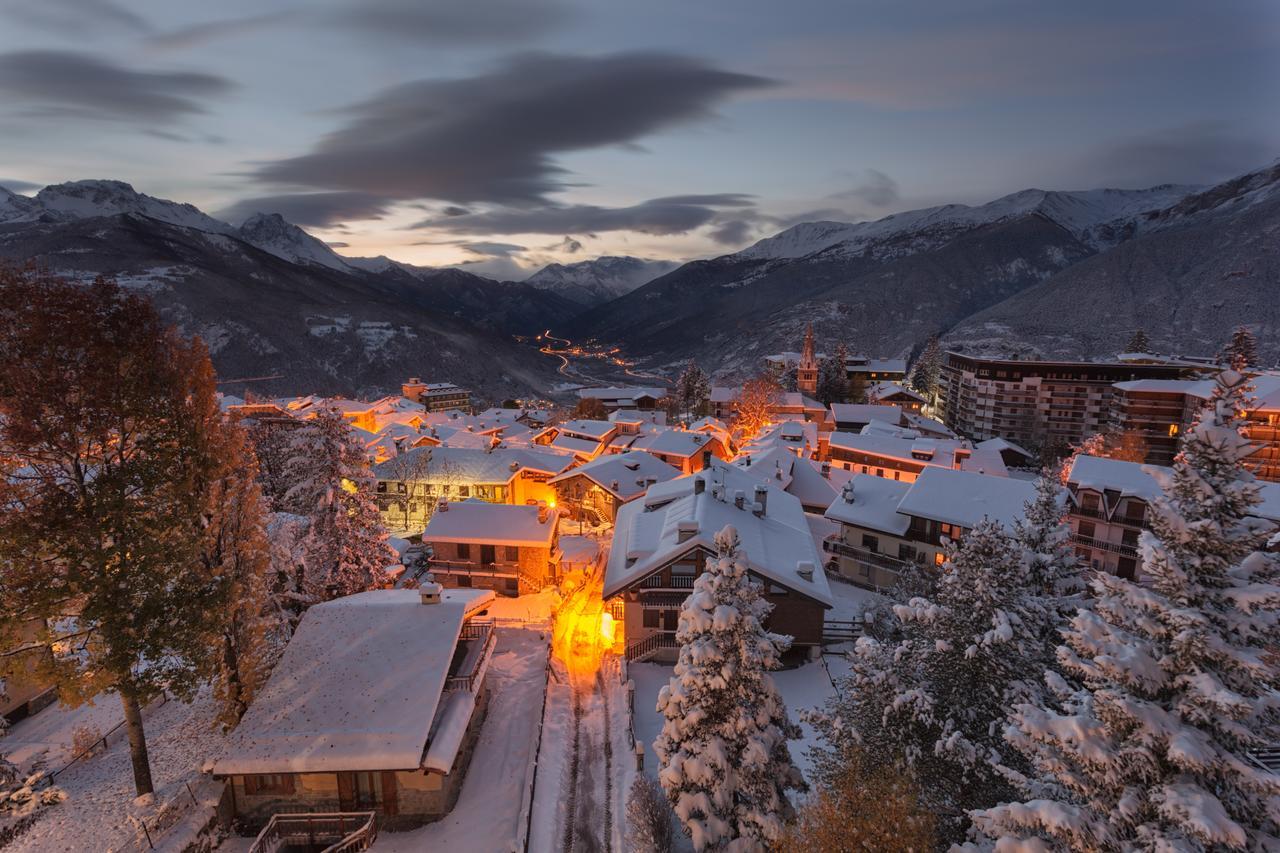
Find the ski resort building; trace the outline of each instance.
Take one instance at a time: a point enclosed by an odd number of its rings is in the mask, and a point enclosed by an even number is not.
[[[673,466],[644,451],[631,451],[618,454],[608,454],[557,475],[548,482],[555,488],[557,508],[572,520],[596,524],[613,524],[622,505],[642,496],[650,486],[676,478],[680,473]]]
[[[925,467],[912,483],[864,474],[855,475],[828,508],[824,516],[838,525],[838,531],[823,542],[829,570],[860,586],[878,590],[891,588],[903,572],[940,565],[945,561],[946,541],[959,542],[967,532],[987,518],[1011,529],[1035,494],[1035,483],[942,467]]]
[[[890,381],[882,381],[868,388],[866,393],[868,401],[875,404],[896,406],[905,412],[919,413],[927,402],[923,396],[899,383]]]
[[[868,388],[882,382],[901,383],[906,379],[906,359],[876,359],[861,355],[851,355],[846,358],[845,364],[846,378],[851,381],[864,381]]]
[[[262,826],[275,815],[294,812],[342,813],[355,824],[362,812],[375,812],[380,826],[393,829],[411,827],[448,815],[456,800],[485,715],[487,696],[485,676],[496,643],[491,623],[476,618],[494,596],[487,590],[444,590],[432,583],[419,590],[374,590],[314,605],[305,614],[279,662],[212,766],[212,775],[226,781],[233,818],[252,828]]]
[[[427,411],[470,410],[471,406],[470,392],[449,382],[433,383],[426,383],[415,377],[402,385],[402,393],[405,398],[423,405]]]
[[[558,546],[559,512],[545,505],[504,505],[472,499],[457,503],[441,502],[422,534],[422,544],[430,549],[429,568],[435,580],[447,587],[482,588],[513,596],[538,591],[555,581],[559,574],[560,552]]]
[[[870,427],[861,433],[836,432],[831,434],[827,452],[831,465],[852,472],[877,476],[909,483],[914,482],[925,469],[933,467],[968,471],[1002,477],[1008,474],[1002,454],[995,447],[975,446],[968,441],[924,437],[909,430],[876,430]]]
[[[764,585],[766,598],[774,606],[766,624],[769,630],[793,636],[794,648],[810,652],[820,648],[825,612],[834,602],[801,504],[795,497],[739,468],[716,461],[704,472],[651,486],[643,498],[626,504],[619,510],[605,575],[603,595],[615,619],[624,624],[624,646],[628,659],[674,659],[677,652],[675,637],[680,607],[709,558],[715,558],[714,535],[730,524],[738,531],[741,551],[754,578]]]

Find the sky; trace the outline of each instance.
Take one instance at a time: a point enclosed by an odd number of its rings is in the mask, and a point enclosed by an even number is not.
[[[106,178],[128,181],[143,193],[188,202],[235,224],[254,212],[278,212],[348,255],[379,256],[430,266],[459,265],[493,277],[521,279],[542,265],[616,254],[681,260],[725,254],[805,219],[856,221],[943,203],[979,204],[1025,188],[1066,189],[1212,183],[1273,162],[1280,153],[1280,8],[1274,0],[1095,0],[1004,2],[993,0],[648,0],[643,3],[555,0],[0,0],[0,185],[20,193],[67,180]]]

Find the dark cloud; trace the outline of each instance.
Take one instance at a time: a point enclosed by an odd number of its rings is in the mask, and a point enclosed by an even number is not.
[[[0,187],[14,193],[21,193],[42,188],[45,185],[18,179],[10,179],[0,178]]]
[[[576,254],[584,251],[584,246],[582,242],[566,234],[561,241],[541,247],[542,251],[550,251],[561,252],[567,254]]]
[[[442,213],[447,216],[463,216],[471,213],[470,209],[458,206],[448,206],[442,209]]]
[[[527,247],[517,244],[494,242],[478,241],[474,242],[461,242],[456,245],[471,254],[486,257],[507,257],[527,251]]]
[[[0,12],[23,23],[61,35],[72,34],[97,33],[98,28],[105,27],[135,32],[146,32],[151,28],[146,20],[132,11],[110,0],[0,0]]]
[[[329,192],[285,194],[244,199],[217,213],[218,217],[231,222],[239,222],[256,213],[278,213],[288,221],[301,226],[331,227],[343,221],[378,219],[385,215],[391,203],[386,200],[369,194],[354,192]]]
[[[162,49],[186,49],[219,39],[248,34],[279,25],[296,22],[299,18],[297,11],[285,10],[242,17],[203,22],[150,36],[147,41],[151,46]]]
[[[744,195],[731,193],[718,195],[681,196],[656,199],[629,206],[612,208],[593,205],[572,205],[531,208],[503,208],[461,216],[429,219],[417,223],[412,227],[435,228],[455,233],[475,233],[502,234],[631,231],[657,235],[666,235],[686,233],[714,221],[720,207],[737,208]]]
[[[709,232],[708,236],[717,243],[728,246],[739,246],[746,242],[753,235],[755,228],[753,224],[741,219],[730,219],[719,224]]]
[[[1077,169],[1094,186],[1146,187],[1166,183],[1210,184],[1221,181],[1266,164],[1276,156],[1275,140],[1267,140],[1264,135],[1243,135],[1236,126],[1224,122],[1200,121],[1177,127],[1121,139],[1098,150]]]
[[[30,50],[0,54],[0,94],[8,103],[29,104],[36,108],[28,114],[59,115],[98,119],[166,121],[205,110],[197,98],[220,94],[231,88],[231,83],[224,78],[204,73],[135,71],[89,55],[67,51]]]
[[[847,199],[856,199],[877,207],[886,207],[901,199],[897,182],[887,174],[875,169],[866,169],[856,185],[851,188],[831,195],[830,198]]]
[[[382,39],[389,37],[439,45],[480,44],[521,41],[550,31],[568,20],[570,11],[567,5],[557,0],[421,0],[351,0],[322,15],[321,19],[347,32],[364,33]]]
[[[656,131],[711,116],[714,104],[735,93],[771,85],[763,78],[721,70],[693,58],[659,53],[626,53],[597,57],[527,54],[511,58],[489,73],[461,79],[416,81],[394,87],[340,112],[348,118],[347,125],[323,138],[310,153],[260,166],[256,176],[267,182],[323,189],[360,191],[398,199],[432,198],[461,203],[483,201],[520,205],[545,204],[547,195],[566,187],[565,170],[556,163],[555,154],[625,144]]]

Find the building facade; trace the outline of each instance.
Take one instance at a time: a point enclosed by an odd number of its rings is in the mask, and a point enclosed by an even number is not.
[[[472,500],[456,504],[441,503],[422,534],[422,544],[430,549],[429,569],[435,581],[449,588],[481,588],[512,596],[536,592],[555,582],[559,574],[560,552],[558,546],[559,512],[544,506],[511,506]]]
[[[470,392],[451,383],[427,383],[415,377],[402,385],[402,393],[405,398],[423,405],[427,411],[438,411],[457,410],[470,411],[471,405]]]

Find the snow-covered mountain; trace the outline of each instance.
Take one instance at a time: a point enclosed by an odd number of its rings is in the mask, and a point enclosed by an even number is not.
[[[1064,228],[1082,242],[1096,249],[1115,244],[1118,230],[1144,212],[1166,208],[1202,188],[1184,185],[1164,185],[1142,190],[1101,189],[1082,191],[1047,191],[1034,188],[1017,192],[979,206],[952,204],[903,212],[873,221],[850,223],[826,221],[801,223],[740,251],[736,256],[752,260],[801,258],[820,252],[849,255],[870,251],[887,256],[924,250],[942,244],[960,232],[1037,213]]]
[[[526,283],[540,290],[554,292],[584,307],[597,305],[626,294],[679,266],[676,261],[646,259],[627,256],[602,256],[594,259],[566,264],[553,263],[542,268],[526,279]]]
[[[266,252],[294,263],[318,265],[340,270],[347,270],[351,267],[346,261],[323,242],[307,233],[301,228],[286,221],[278,214],[266,214],[258,213],[248,218],[236,232],[240,238]]]
[[[81,180],[44,187],[32,200],[35,204],[27,211],[27,215],[52,214],[54,218],[77,219],[130,213],[144,216],[174,225],[215,233],[232,234],[237,230],[232,226],[205,214],[192,205],[157,198],[138,192],[128,183],[111,180]]]

